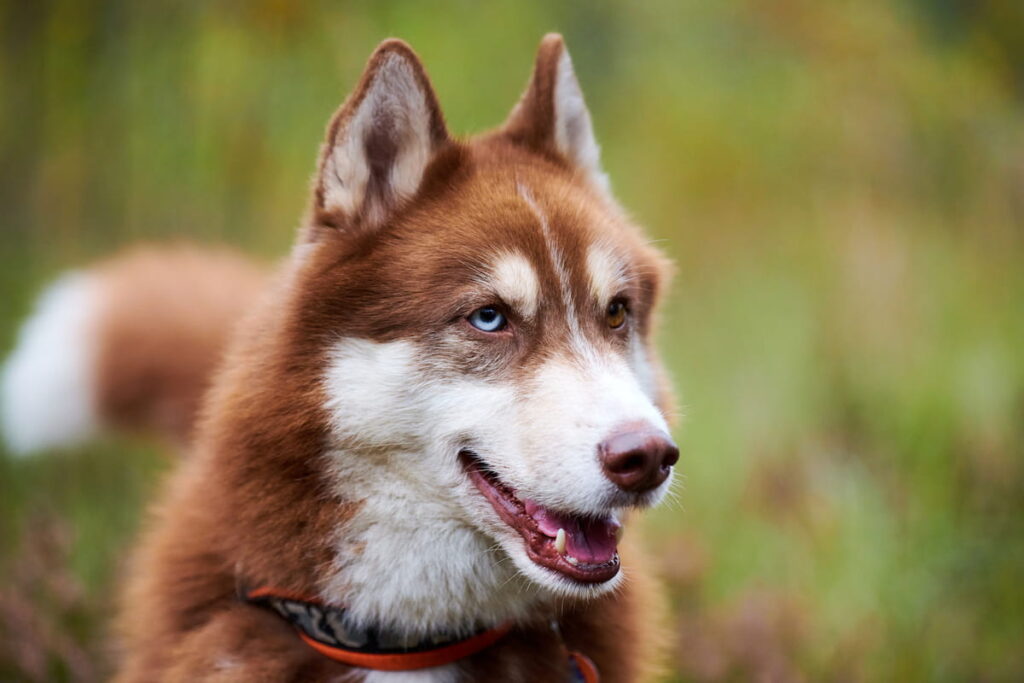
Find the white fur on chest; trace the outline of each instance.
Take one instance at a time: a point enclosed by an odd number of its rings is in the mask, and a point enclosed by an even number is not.
[[[407,634],[411,640],[456,629],[490,627],[511,619],[525,617],[535,602],[530,598],[535,592],[509,562],[495,562],[494,554],[503,555],[503,551],[464,521],[452,517],[451,508],[430,499],[445,493],[426,490],[390,467],[366,466],[365,462],[355,462],[353,469],[338,467],[337,475],[347,490],[359,492],[360,508],[341,532],[336,548],[335,572],[328,583],[325,598],[344,596],[347,612],[355,624],[376,626]],[[415,459],[423,456],[414,453],[394,453],[384,459]],[[334,461],[361,460],[365,456],[334,453]]]
[[[415,671],[394,672],[380,671],[373,671],[366,674],[363,680],[366,683],[454,683],[459,680],[459,673],[456,665],[445,666]]]

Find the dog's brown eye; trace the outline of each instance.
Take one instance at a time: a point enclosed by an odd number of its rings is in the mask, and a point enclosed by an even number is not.
[[[606,312],[606,321],[610,328],[617,329],[622,327],[626,320],[627,314],[627,309],[624,303],[620,301],[614,301],[608,305]]]

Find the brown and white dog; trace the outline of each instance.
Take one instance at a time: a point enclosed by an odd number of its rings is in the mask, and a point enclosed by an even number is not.
[[[560,35],[543,39],[529,86],[503,127],[465,141],[450,136],[423,66],[407,44],[389,39],[375,51],[358,86],[329,123],[307,217],[290,258],[274,278],[233,255],[180,248],[139,250],[61,280],[43,299],[7,366],[4,381],[6,434],[13,450],[28,451],[82,437],[96,425],[158,427],[188,446],[132,564],[122,610],[119,680],[558,681],[593,679],[585,658],[566,659],[574,651],[591,659],[604,681],[639,681],[657,669],[660,607],[643,559],[628,547],[619,558],[620,518],[627,510],[651,506],[666,494],[678,453],[667,432],[668,391],[650,341],[653,312],[667,266],[611,197],[583,97]]]

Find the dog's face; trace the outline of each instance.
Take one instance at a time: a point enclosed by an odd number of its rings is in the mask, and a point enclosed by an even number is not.
[[[497,586],[518,577],[541,594],[597,595],[614,587],[620,577],[617,544],[622,510],[654,504],[666,493],[677,456],[664,415],[666,396],[649,340],[652,316],[665,265],[609,197],[582,97],[560,37],[543,42],[531,85],[504,128],[462,144],[448,138],[432,91],[415,56],[402,43],[387,42],[376,52],[358,89],[332,121],[317,180],[311,224],[296,252],[300,328],[315,338],[325,360],[323,390],[332,439],[331,472],[344,495],[361,499],[361,509],[341,542],[339,584],[372,592],[375,571],[396,571],[409,584],[452,582],[467,598],[446,598],[453,613],[476,591],[496,599]],[[388,600],[420,610],[418,591],[395,587]]]

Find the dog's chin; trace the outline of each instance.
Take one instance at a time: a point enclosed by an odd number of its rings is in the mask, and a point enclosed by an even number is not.
[[[584,598],[598,596],[614,589],[622,579],[618,543],[621,527],[613,509],[602,515],[579,514],[547,508],[517,494],[516,490],[502,481],[480,458],[470,451],[463,451],[460,456],[464,471],[473,486],[494,511],[489,530],[522,574],[540,587],[558,595]]]

